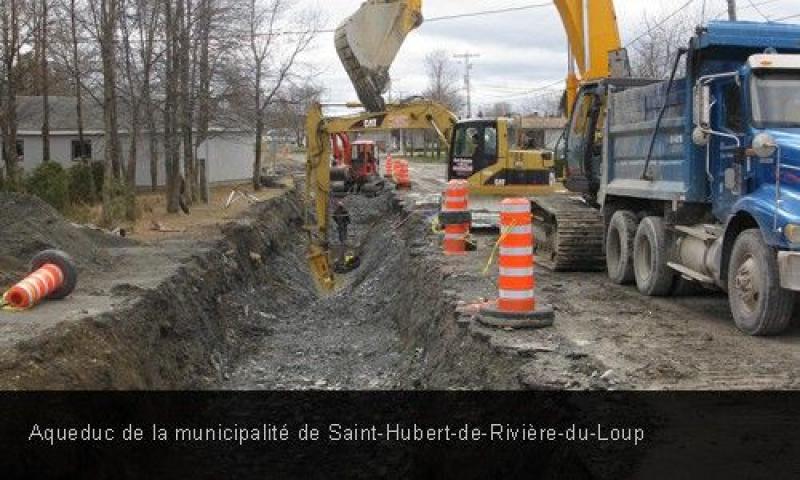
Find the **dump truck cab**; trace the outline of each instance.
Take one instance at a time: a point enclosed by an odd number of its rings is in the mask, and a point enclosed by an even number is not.
[[[609,277],[619,284],[634,281],[642,294],[658,296],[676,294],[694,282],[727,291],[736,326],[750,335],[774,335],[786,330],[791,323],[796,293],[800,290],[800,68],[800,25],[747,22],[712,22],[697,33],[674,66],[678,73],[681,59],[686,75],[668,81],[609,93],[603,140],[601,167],[592,180],[599,183],[597,198],[606,220],[605,249]]]

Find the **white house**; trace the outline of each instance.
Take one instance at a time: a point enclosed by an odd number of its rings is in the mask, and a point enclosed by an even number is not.
[[[253,134],[243,130],[213,128],[211,138],[197,147],[197,157],[207,159],[207,179],[212,183],[244,181],[252,177],[252,166],[255,143]],[[50,125],[50,150],[51,160],[58,162],[68,169],[80,156],[76,102],[75,97],[49,97]],[[42,123],[43,101],[41,97],[18,97],[18,129],[17,150],[22,160],[21,165],[26,173],[42,163],[43,153]],[[93,101],[85,101],[83,105],[84,135],[86,156],[96,161],[102,161],[104,157],[104,129],[102,108]],[[149,141],[151,133],[147,131],[137,143],[137,186],[146,187],[151,186]],[[164,186],[166,174],[163,153],[163,135],[156,131],[158,155],[158,184]],[[123,119],[120,123],[121,160],[126,164],[129,154],[130,135]]]

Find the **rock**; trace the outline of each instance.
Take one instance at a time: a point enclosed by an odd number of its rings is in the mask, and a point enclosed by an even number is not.
[[[606,371],[600,376],[601,381],[602,380],[609,380],[610,378],[613,374],[613,370],[610,369]]]
[[[259,264],[261,263],[262,257],[260,254],[251,251],[249,254],[250,259],[254,262],[254,263]]]

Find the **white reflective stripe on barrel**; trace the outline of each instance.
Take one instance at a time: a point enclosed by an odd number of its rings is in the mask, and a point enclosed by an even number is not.
[[[515,248],[503,247],[500,248],[500,256],[529,256],[533,255],[533,246],[529,247],[519,247]]]
[[[466,238],[466,234],[460,234],[462,233],[456,234],[450,234],[446,233],[444,237],[445,240],[462,240]]]
[[[534,272],[534,267],[522,268],[511,268],[501,267],[499,272],[500,276],[511,277],[520,277],[524,278],[533,276]]]
[[[459,208],[453,209],[455,208],[449,208],[445,206],[442,210],[442,212],[449,213],[466,213],[469,211],[468,208]]]
[[[499,290],[499,296],[501,299],[514,300],[522,300],[533,299],[535,296],[534,290]]]
[[[48,287],[47,280],[44,275],[41,271],[37,271],[30,275],[29,279],[36,289],[39,296],[43,298],[47,292]]]
[[[526,225],[524,226],[518,226],[507,228],[505,230],[507,234],[533,234],[533,229],[532,225]]]
[[[502,211],[506,213],[527,213],[531,211],[531,207],[529,203],[524,204],[502,204]]]
[[[468,200],[466,196],[455,196],[448,194],[446,198],[446,203],[464,203]]]
[[[25,291],[28,296],[30,305],[34,303],[40,298],[36,295],[35,288],[25,280],[24,280],[17,285]]]

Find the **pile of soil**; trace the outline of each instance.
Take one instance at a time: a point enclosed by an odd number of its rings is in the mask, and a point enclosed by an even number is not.
[[[0,192],[0,250],[0,286],[12,283],[28,270],[28,262],[38,252],[48,249],[60,249],[71,255],[75,261],[80,271],[101,269],[108,266],[111,261],[101,248],[128,241],[121,238],[90,231],[75,225],[64,219],[59,212],[38,197],[15,193]],[[98,236],[105,237],[99,242]]]

